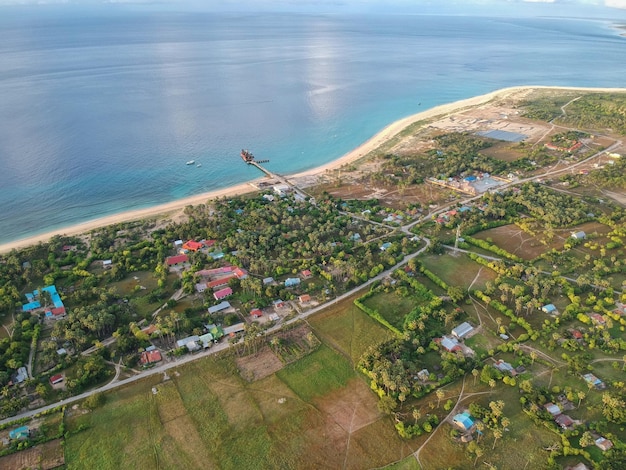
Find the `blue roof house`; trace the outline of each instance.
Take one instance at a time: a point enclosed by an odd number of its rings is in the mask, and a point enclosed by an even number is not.
[[[300,284],[300,279],[298,278],[287,278],[284,283],[285,287],[291,287],[296,286]]]
[[[462,430],[467,431],[471,429],[474,425],[474,421],[473,421],[469,412],[465,411],[465,412],[458,414],[453,417],[453,423]]]
[[[558,313],[556,306],[552,304],[546,304],[548,305],[544,305],[541,309],[543,312],[549,314]]]

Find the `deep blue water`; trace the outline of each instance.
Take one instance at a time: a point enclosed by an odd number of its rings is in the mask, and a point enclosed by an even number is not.
[[[539,18],[490,18],[430,16],[331,16],[327,15],[171,13],[144,10],[76,11],[34,8],[2,11],[0,22],[0,243],[122,211],[159,204],[260,177],[257,171],[240,163],[239,150],[248,147],[258,158],[271,158],[268,169],[289,174],[328,162],[354,148],[390,122],[432,106],[519,84],[625,87],[624,62],[626,41],[606,22]],[[184,165],[191,158],[203,164],[201,168]]]

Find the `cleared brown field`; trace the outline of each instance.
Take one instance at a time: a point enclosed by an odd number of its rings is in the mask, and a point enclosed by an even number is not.
[[[64,454],[64,450],[61,439],[57,439],[7,456],[0,457],[0,468],[7,470],[12,470],[36,468],[38,469],[47,470],[59,467],[65,463]]]

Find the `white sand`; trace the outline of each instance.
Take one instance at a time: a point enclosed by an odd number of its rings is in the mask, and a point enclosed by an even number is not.
[[[477,106],[488,102],[497,97],[503,98],[517,92],[535,89],[549,89],[572,90],[606,92],[624,92],[626,89],[618,88],[585,88],[563,87],[529,86],[521,86],[502,89],[486,94],[435,107],[430,109],[399,120],[386,127],[363,144],[334,161],[319,167],[293,175],[289,175],[289,178],[317,176],[359,159],[375,149],[410,125],[418,121],[430,119],[442,115],[458,112],[465,108]],[[189,205],[203,204],[212,199],[220,197],[230,197],[257,191],[252,185],[246,183],[234,186],[197,195],[144,209],[128,211],[89,221],[72,226],[0,245],[0,254],[49,240],[53,235],[62,235],[71,236],[83,234],[97,228],[117,223],[164,215],[171,215]]]

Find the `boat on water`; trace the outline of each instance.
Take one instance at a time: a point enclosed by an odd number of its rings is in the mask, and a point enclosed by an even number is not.
[[[195,166],[197,167],[201,167],[202,165],[203,164],[199,163]]]
[[[191,165],[195,164],[195,160],[189,160],[191,161],[187,161],[186,164],[187,165]]]

